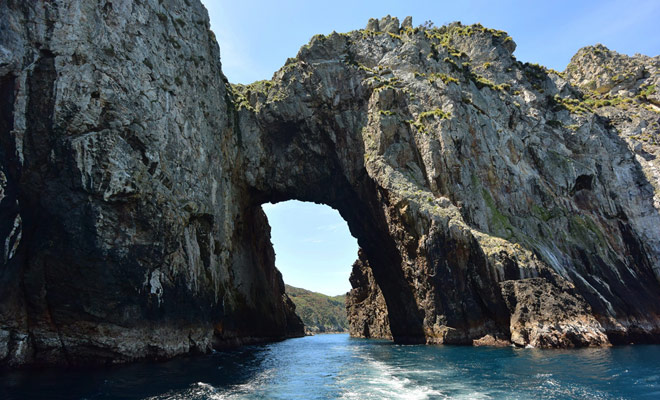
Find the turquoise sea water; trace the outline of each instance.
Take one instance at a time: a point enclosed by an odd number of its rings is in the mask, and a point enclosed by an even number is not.
[[[537,399],[613,399],[623,398],[660,399],[660,346],[643,345],[609,348],[566,350],[549,350],[444,346],[403,346],[384,341],[353,339],[345,335],[318,335],[283,342],[219,352],[206,356],[181,358],[161,363],[145,363],[94,370],[52,370],[0,373],[0,399],[152,399],[156,400],[201,399]]]

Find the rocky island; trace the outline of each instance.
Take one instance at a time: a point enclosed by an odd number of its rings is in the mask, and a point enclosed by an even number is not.
[[[411,19],[372,19],[364,30],[315,36],[268,81],[232,86],[222,74],[219,49],[200,0],[24,1],[10,0],[0,3],[0,366],[105,364],[160,358],[303,335],[303,325],[275,267],[268,223],[260,204],[294,199],[327,204],[340,212],[361,247],[351,278],[353,288],[346,301],[353,336],[388,337],[402,343],[491,344],[544,347],[572,347],[660,341],[660,210],[658,57],[623,56],[598,45],[580,50],[563,73],[515,60],[515,41],[504,32],[480,26],[413,27]]]

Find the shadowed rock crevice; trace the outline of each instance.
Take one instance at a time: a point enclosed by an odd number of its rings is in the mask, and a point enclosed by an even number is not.
[[[5,263],[20,240],[18,234],[21,230],[17,228],[16,218],[18,214],[17,193],[16,181],[20,178],[20,167],[14,151],[16,146],[10,132],[13,130],[14,124],[13,118],[14,106],[15,78],[11,76],[0,77],[0,97],[7,100],[0,109],[0,156],[4,161],[3,168],[0,172],[1,189],[0,204],[0,236],[8,239],[0,244],[0,252]]]

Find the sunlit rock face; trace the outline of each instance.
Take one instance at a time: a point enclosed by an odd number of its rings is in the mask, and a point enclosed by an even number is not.
[[[325,203],[339,210],[362,248],[347,306],[353,334],[416,343],[512,342],[517,345],[564,347],[647,341],[660,338],[660,217],[654,197],[658,183],[655,157],[658,131],[655,95],[649,84],[657,81],[657,59],[634,57],[636,80],[625,79],[629,110],[616,104],[597,108],[586,97],[615,93],[616,85],[589,95],[589,59],[575,58],[566,76],[514,60],[515,43],[505,33],[476,26],[415,29],[392,18],[370,21],[369,30],[315,37],[269,81],[231,87],[222,74],[217,44],[209,30],[207,13],[198,0],[80,1],[6,1],[0,4],[0,257],[0,361],[1,365],[111,363],[144,358],[163,358],[220,347],[300,335],[304,330],[274,265],[269,228],[260,204],[295,199]],[[627,72],[629,58],[616,55],[611,61]]]
[[[468,344],[485,336],[522,346],[565,347],[658,340],[659,329],[660,289],[658,282],[660,217],[654,205],[655,158],[638,159],[616,126],[629,127],[624,115],[644,109],[644,117],[635,126],[657,141],[658,126],[652,86],[657,78],[657,58],[611,56],[621,75],[630,67],[629,108],[612,106],[622,122],[612,122],[594,102],[599,94],[571,84],[567,78],[580,85],[592,72],[579,53],[566,75],[514,60],[515,43],[504,32],[459,24],[427,29],[405,27],[393,30],[396,19],[371,20],[366,30],[315,37],[270,80],[233,88],[239,116],[248,185],[254,188],[257,202],[294,198],[326,203],[340,210],[365,254],[355,268],[347,307],[353,336],[391,337],[400,342],[451,343]],[[384,301],[390,319],[382,318]],[[367,264],[373,273],[363,273]]]
[[[657,134],[660,130],[660,56],[652,57],[637,54],[631,57],[614,52],[601,45],[584,47],[573,57],[564,74],[571,83],[580,88],[584,99],[583,103],[596,113],[608,119],[633,152],[636,160],[642,168],[647,180],[651,183],[654,193],[654,207],[660,210],[660,171],[658,159],[660,155],[660,138]],[[655,230],[640,229],[644,241],[658,249],[658,237],[653,235]],[[649,222],[656,223],[652,218]]]

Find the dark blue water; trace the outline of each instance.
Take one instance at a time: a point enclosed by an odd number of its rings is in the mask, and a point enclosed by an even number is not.
[[[260,346],[255,346],[199,357],[183,358],[163,363],[146,363],[101,370],[54,370],[4,373],[0,375],[0,399],[199,399],[505,399],[604,399],[623,398],[660,399],[660,346],[636,346],[572,350],[549,350],[439,346],[400,346],[383,341],[352,339],[345,335],[319,335]]]

